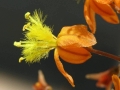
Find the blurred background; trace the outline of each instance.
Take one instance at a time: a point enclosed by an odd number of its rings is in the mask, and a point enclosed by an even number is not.
[[[32,13],[35,9],[39,9],[44,12],[42,13],[47,16],[47,20],[46,18],[45,24],[54,28],[53,33],[57,36],[63,26],[68,26],[78,24],[86,24],[83,13],[83,8],[84,0],[82,0],[79,4],[74,0],[0,0],[0,90],[33,90],[32,87],[33,84],[38,81],[38,70],[42,70],[45,76],[47,83],[51,85],[52,86],[54,90],[104,90],[106,89],[97,88],[95,85],[96,81],[90,80],[85,79],[85,75],[89,73],[96,73],[104,71],[118,64],[116,61],[105,57],[94,54],[93,55],[92,53],[93,57],[83,64],[77,65],[70,64],[65,62],[61,60],[63,64],[66,71],[73,76],[75,83],[76,87],[75,88],[71,87],[71,86],[58,70],[56,67],[53,56],[53,51],[51,51],[48,58],[46,59],[42,59],[39,63],[29,64],[25,63],[27,62],[22,61],[22,63],[19,63],[18,60],[21,55],[21,49],[13,46],[13,41],[18,41],[24,37],[22,30],[22,28],[26,21],[24,18],[24,14],[28,11]],[[100,50],[114,54],[119,56],[120,54],[120,24],[116,25],[111,24],[104,21],[100,16],[96,15],[97,27],[97,31],[95,35],[98,43],[94,46],[94,48]],[[120,14],[119,17],[120,19]]]

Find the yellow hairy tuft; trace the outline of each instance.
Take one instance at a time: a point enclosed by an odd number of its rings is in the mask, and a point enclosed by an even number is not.
[[[27,18],[27,22],[23,27],[23,31],[25,31],[24,36],[25,34],[25,39],[22,41],[18,42],[14,42],[14,45],[18,47],[22,47],[23,50],[22,51],[23,59],[25,59],[25,61],[30,63],[35,62],[41,61],[39,60],[42,58],[46,58],[48,55],[49,51],[55,48],[56,46],[56,37],[53,35],[51,30],[53,30],[50,27],[44,24],[43,24],[46,18],[45,16],[43,19],[43,15],[42,12],[39,11],[38,13],[36,9],[31,17],[30,12],[27,12],[25,15],[26,20]],[[21,58],[20,61],[21,63]]]

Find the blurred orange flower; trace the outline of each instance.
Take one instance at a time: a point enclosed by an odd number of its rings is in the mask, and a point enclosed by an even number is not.
[[[115,90],[120,90],[120,80],[118,76],[114,74],[113,76],[112,74],[112,81],[114,85]]]
[[[87,74],[86,77],[88,79],[98,80],[96,84],[96,86],[102,88],[106,88],[106,90],[111,90],[112,78],[112,76],[113,74],[118,75],[119,73],[120,67],[118,64],[118,66],[110,68],[110,69],[103,72],[90,74]],[[120,90],[120,89],[116,89],[116,90]]]
[[[118,16],[117,15],[115,11],[114,12],[114,8],[118,11],[116,12],[120,12],[120,0],[86,0],[84,6],[84,14],[86,21],[89,26],[89,27],[93,34],[94,32],[95,34],[96,28],[95,13],[97,13],[99,15],[106,21],[113,24],[118,24],[119,22]]]
[[[43,74],[41,70],[39,70],[38,73],[38,82],[37,82],[33,85],[33,89],[36,90],[52,90],[52,87],[48,85],[46,81],[45,80],[44,74]]]

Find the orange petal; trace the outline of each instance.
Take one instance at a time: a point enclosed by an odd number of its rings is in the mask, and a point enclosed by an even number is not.
[[[81,47],[88,47],[92,46],[96,44],[96,40],[93,34],[88,31],[86,26],[84,25],[75,25],[71,26],[67,27],[69,26],[65,27],[63,27],[61,31],[58,35],[57,45],[58,44],[60,46],[66,46],[74,44],[78,44],[80,48]],[[65,37],[62,37],[63,36]]]
[[[44,75],[40,69],[38,72],[39,76],[38,77],[39,82],[45,86],[47,85],[47,83],[45,79]]]
[[[93,34],[96,32],[96,24],[95,17],[95,13],[91,8],[89,4],[89,0],[86,0],[84,6],[84,16],[86,20],[87,24],[88,24],[90,29]]]
[[[116,13],[115,12],[109,4],[111,2],[106,2],[106,1],[106,0],[94,0],[90,0],[90,6],[97,14],[102,15],[106,15],[104,16],[108,15],[106,16],[111,15],[115,15]],[[107,1],[110,1],[112,0],[107,0]]]
[[[118,24],[119,22],[119,17],[118,19],[117,15],[113,15],[115,16],[101,16],[104,20],[110,23],[114,24]]]
[[[90,7],[98,14],[105,20],[110,23],[114,24],[118,24],[119,22],[118,16],[117,15],[113,9],[112,8],[110,4],[111,4],[112,0],[90,0]]]
[[[87,74],[85,77],[88,79],[98,80],[103,76],[108,74],[109,72],[109,70],[106,71],[98,73]]]
[[[58,69],[68,81],[73,87],[75,87],[73,78],[65,71],[63,66],[59,58],[58,52],[56,48],[54,52],[54,57],[56,65]]]
[[[36,90],[43,90],[44,88],[44,87],[41,83],[37,82],[36,82],[34,86],[33,84],[33,89]]]
[[[104,88],[110,88],[111,86],[112,80],[111,79],[110,70],[108,70],[106,71],[98,73],[88,74],[87,73],[86,78],[89,79],[98,80],[98,82],[96,84],[97,87]]]
[[[119,13],[120,15],[120,0],[114,0],[115,6],[116,11],[117,9],[117,13]]]
[[[112,75],[112,81],[114,85],[115,89],[116,90],[120,90],[120,80],[117,75]]]
[[[33,89],[36,90],[43,90],[48,86],[46,81],[45,80],[44,74],[43,74],[41,70],[39,70],[38,73],[39,74],[38,77],[38,82],[37,82],[33,85]]]
[[[91,59],[91,54],[84,49],[85,48],[74,49],[74,51],[69,50],[65,50],[61,48],[58,48],[58,51],[61,58],[65,61],[72,64],[79,64],[83,63],[89,59],[90,57]],[[79,50],[80,52],[81,53],[77,53],[78,51],[75,52],[75,50]],[[69,49],[70,49],[70,48],[69,47]],[[73,50],[73,49],[72,48],[72,50]]]
[[[91,59],[91,53],[86,50],[85,48],[81,47],[77,44],[76,43],[70,44],[69,44],[66,46],[59,44],[60,42],[58,44],[57,50],[58,48],[58,52],[61,58],[65,61],[69,63],[75,64],[79,64],[83,63],[89,59],[90,57]],[[66,38],[64,37],[66,36],[62,36],[62,37],[58,39],[58,41]],[[77,41],[76,40],[75,37],[73,40]],[[69,38],[68,41],[70,40]],[[73,38],[72,36],[71,38]]]
[[[68,30],[71,30],[72,26],[66,26],[62,27],[62,28],[60,32],[57,37],[58,38],[62,36],[70,34],[70,31]]]

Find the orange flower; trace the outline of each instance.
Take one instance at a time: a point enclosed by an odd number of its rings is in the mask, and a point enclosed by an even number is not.
[[[72,26],[69,26],[63,27],[61,31],[58,35],[57,40],[57,48],[55,49],[54,56],[55,62],[59,71],[60,71],[73,87],[74,87],[74,82],[71,76],[65,71],[61,62],[59,58],[59,56],[65,61],[69,63],[76,64],[80,64],[85,62],[86,61],[91,57],[91,53],[84,48],[85,47],[90,47],[94,45],[95,43],[96,45],[96,40],[92,33],[91,33],[88,31],[86,26],[84,25],[76,25]]]
[[[119,22],[118,16],[117,15],[115,11],[113,10],[112,5],[114,5],[118,13],[120,10],[120,1],[118,0],[86,0],[84,6],[84,14],[86,21],[89,26],[90,30],[91,28],[92,33],[95,33],[96,29],[95,12],[96,13],[99,15],[106,21],[113,24],[118,24]]]
[[[91,58],[91,53],[95,53],[96,54],[105,56],[113,59],[116,60],[120,61],[120,57],[114,55],[98,50],[92,48],[92,46],[96,44],[97,43],[95,38],[93,34],[88,31],[87,26],[83,25],[72,25],[74,26],[69,26],[63,27],[60,33],[58,34],[57,39],[57,46],[54,52],[54,57],[56,65],[58,69],[69,82],[74,88],[75,84],[74,86],[74,81],[73,79],[64,69],[63,65],[60,60],[59,57],[59,55],[61,59],[69,63],[74,64],[81,64],[85,62],[90,58]],[[111,71],[112,73],[112,70]]]
[[[118,76],[116,75],[112,75],[112,81],[114,85],[115,89],[116,90],[120,90],[120,80]]]
[[[59,58],[59,56],[65,61],[72,64],[79,64],[83,63],[88,60],[91,56],[91,53],[95,53],[96,54],[105,56],[116,60],[120,61],[120,57],[98,50],[92,48],[92,46],[96,44],[97,43],[95,38],[93,34],[92,33],[88,31],[87,26],[83,25],[79,25],[67,26],[63,27],[61,31],[58,35],[57,37],[52,34],[52,28],[51,28],[43,23],[45,20],[46,19],[42,17],[42,12],[37,13],[37,11],[36,10],[32,16],[31,17],[30,12],[28,12],[25,14],[25,18],[26,18],[28,22],[23,27],[23,31],[25,31],[25,38],[19,42],[14,41],[14,45],[22,48],[22,57],[18,58],[20,63],[23,59],[24,60],[29,63],[39,62],[40,60],[40,59],[48,57],[48,53],[52,50],[55,49],[54,53],[54,57],[56,65],[58,69],[69,82],[74,88],[74,85],[75,87],[73,78],[65,71],[63,66]]]
[[[110,68],[110,69],[103,72],[91,74],[87,74],[86,77],[88,79],[98,80],[98,83],[97,81],[96,86],[102,88],[106,88],[106,90],[110,90],[112,82],[112,80],[111,76],[114,74],[117,74],[115,75],[119,74],[119,68],[120,66],[115,66],[117,67]],[[117,90],[117,89],[116,88],[116,90]]]
[[[19,42],[14,41],[14,45],[18,47],[22,47],[23,48],[22,53],[22,57],[20,57],[19,61],[20,63],[23,59],[24,60],[29,63],[37,62],[41,60],[40,59],[48,57],[48,55],[49,51],[55,49],[54,55],[55,61],[56,64],[58,69],[64,76],[69,82],[73,87],[75,86],[72,77],[65,71],[63,66],[59,58],[59,56],[65,61],[69,63],[76,64],[84,63],[86,61],[91,57],[91,53],[84,47],[87,47],[92,48],[90,47],[96,44],[96,40],[93,34],[88,31],[87,26],[83,25],[76,25],[63,27],[61,31],[58,35],[58,37],[54,36],[51,31],[52,31],[52,28],[42,23],[46,20],[42,17],[42,13],[37,13],[37,11],[36,10],[32,16],[31,16],[30,12],[28,12],[25,14],[25,18],[26,18],[28,22],[23,27],[24,32],[25,30],[25,38]]]
[[[41,70],[39,70],[38,75],[38,83],[37,81],[33,87],[34,90],[52,90],[52,87],[47,84],[45,80],[44,75]]]

